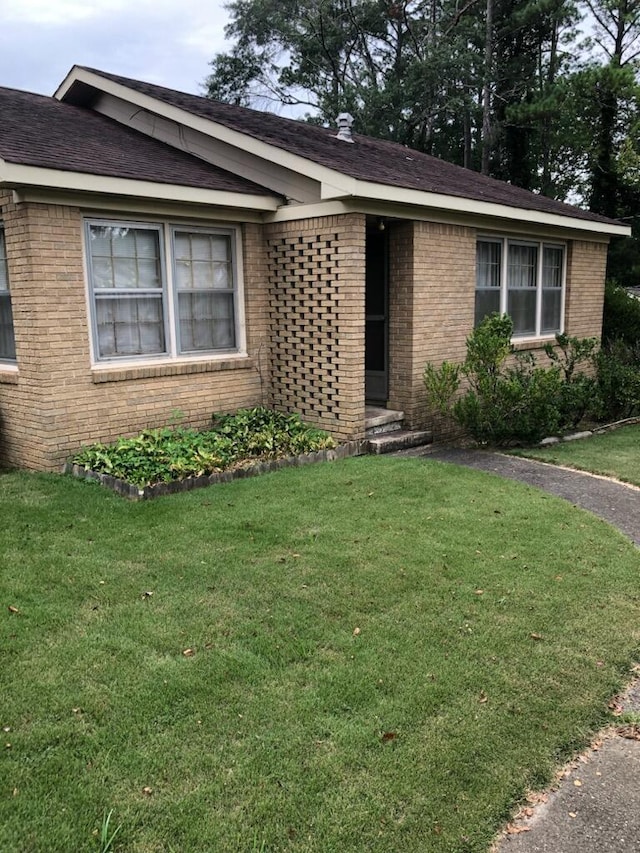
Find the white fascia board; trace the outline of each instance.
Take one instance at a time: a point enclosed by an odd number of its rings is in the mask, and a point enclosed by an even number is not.
[[[210,119],[201,117],[130,88],[104,77],[74,66],[53,96],[62,101],[74,82],[80,82],[133,104],[139,108],[160,115],[169,120],[191,128],[209,136],[241,149],[267,162],[272,162],[297,172],[330,187],[335,195],[350,195],[353,179],[327,167],[317,164],[310,160],[254,138],[247,134],[229,128]]]
[[[604,223],[528,209],[511,207],[507,205],[441,194],[377,184],[372,182],[356,181],[355,198],[403,204],[432,209],[470,214],[498,219],[529,223],[533,225],[544,225],[600,234],[623,236],[631,236],[630,226]]]
[[[11,188],[32,186],[43,188],[96,193],[114,196],[121,196],[213,206],[264,211],[276,211],[281,201],[274,196],[246,194],[137,180],[50,169],[0,161],[0,184]]]

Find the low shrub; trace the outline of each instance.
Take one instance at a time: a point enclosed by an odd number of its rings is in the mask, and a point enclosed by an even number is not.
[[[539,367],[532,353],[516,353],[511,343],[513,324],[508,316],[495,314],[484,319],[468,338],[466,359],[460,366],[445,362],[438,368],[428,364],[425,369],[424,380],[429,403],[442,414],[448,414],[476,440],[483,443],[500,444],[515,442],[533,443],[548,435],[573,427],[583,418],[595,398],[595,380],[576,369],[579,365],[593,361],[598,340],[572,338],[565,335],[557,336],[555,346],[549,345],[544,349],[552,364],[548,367]],[[461,377],[465,377],[469,387],[457,400],[453,400],[460,386]],[[514,361],[513,365],[506,365],[511,355]]]
[[[310,427],[303,423],[298,415],[281,414],[260,407],[255,409],[241,410],[234,415],[214,415],[211,430],[202,431],[180,426],[169,426],[158,429],[149,429],[132,438],[119,438],[115,443],[108,445],[97,443],[82,449],[72,457],[71,462],[100,473],[105,473],[141,487],[153,484],[209,474],[240,466],[249,460],[277,458],[336,447],[335,442],[327,433]]]

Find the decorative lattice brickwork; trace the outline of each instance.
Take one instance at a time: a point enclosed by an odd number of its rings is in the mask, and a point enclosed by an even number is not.
[[[340,282],[338,263],[339,233],[321,233],[289,234],[269,240],[270,282],[270,318],[272,330],[272,378],[273,402],[276,407],[297,411],[307,420],[332,424],[338,417],[339,376],[338,345]]]

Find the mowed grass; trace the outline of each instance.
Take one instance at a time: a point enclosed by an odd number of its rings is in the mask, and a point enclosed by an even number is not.
[[[524,456],[555,464],[560,464],[606,476],[614,477],[619,480],[640,486],[640,424],[633,424],[604,434],[543,448],[535,448],[515,451],[515,455]]]
[[[364,458],[294,470],[133,505],[94,485],[57,476],[13,474],[0,476],[0,541],[2,666],[0,670],[0,851],[99,851],[103,817],[112,811],[110,829],[120,828],[113,849],[133,853],[156,851],[313,851],[319,853],[483,851],[528,788],[547,783],[556,767],[608,719],[607,701],[621,685],[640,646],[640,553],[605,523],[533,489],[476,472],[425,460]]]

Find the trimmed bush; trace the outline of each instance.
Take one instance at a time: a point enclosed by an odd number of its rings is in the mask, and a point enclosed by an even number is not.
[[[464,430],[481,443],[498,444],[517,442],[533,443],[548,435],[574,427],[584,415],[594,398],[595,381],[591,378],[575,370],[579,365],[593,360],[598,340],[571,338],[565,335],[556,336],[556,347],[549,345],[544,349],[552,363],[550,367],[539,367],[532,353],[515,353],[511,341],[513,325],[508,316],[495,314],[484,319],[467,340],[467,355],[461,366],[445,362],[438,368],[428,364],[425,369],[424,380],[429,403],[441,413],[448,413]],[[461,375],[467,379],[469,387],[458,399],[452,401],[459,388]],[[506,366],[509,355],[514,357],[514,366]]]

